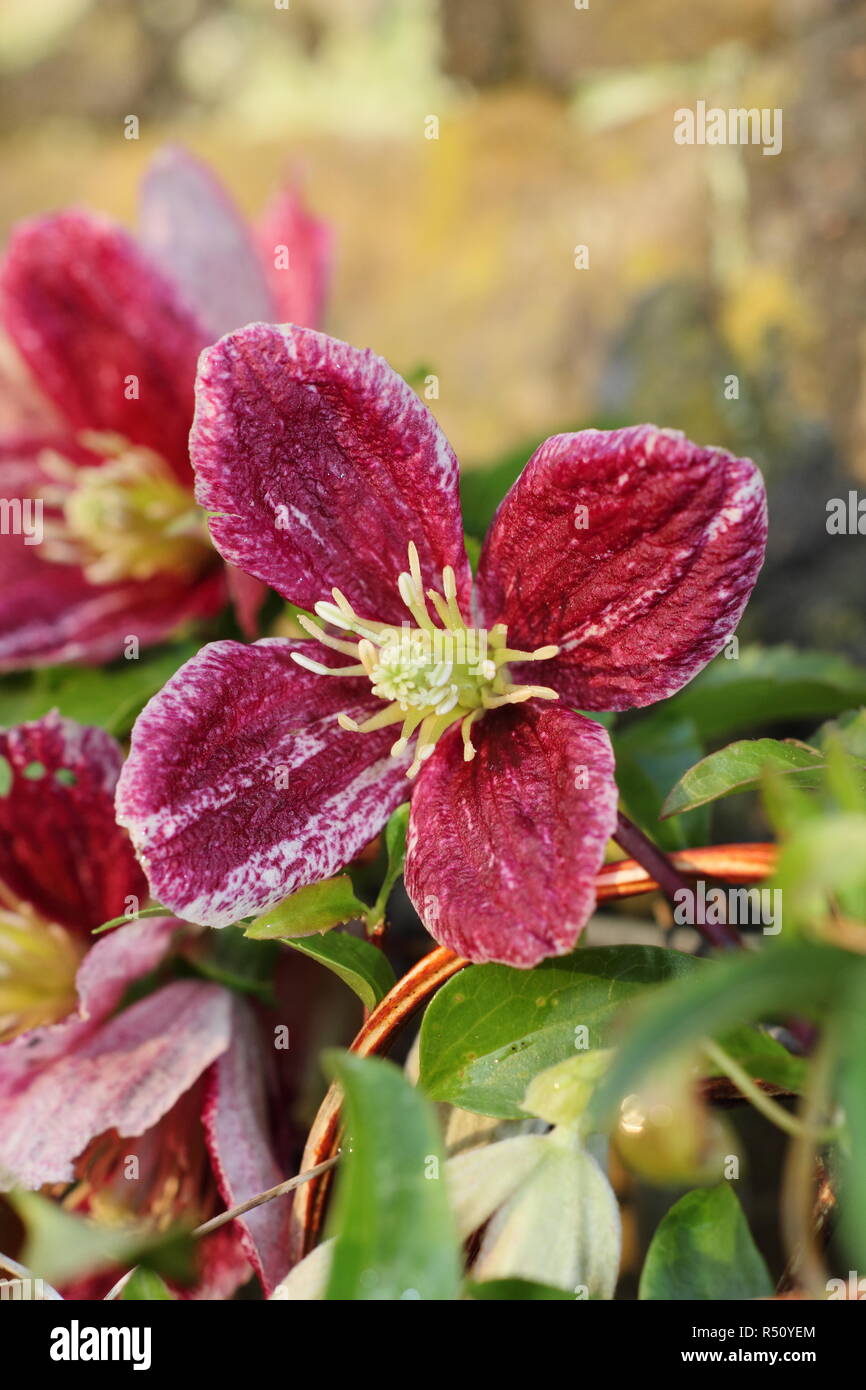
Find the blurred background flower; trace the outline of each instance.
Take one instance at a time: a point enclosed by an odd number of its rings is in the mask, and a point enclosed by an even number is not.
[[[866,475],[863,306],[866,283],[859,142],[866,102],[866,21],[863,6],[847,0],[737,0],[697,12],[689,0],[617,0],[582,11],[556,0],[298,0],[285,9],[263,0],[46,0],[6,0],[0,20],[4,181],[0,226],[48,207],[84,202],[131,222],[137,182],[149,157],[164,140],[183,141],[212,163],[251,213],[284,172],[305,171],[312,204],[342,231],[329,332],[381,352],[420,382],[460,457],[480,467],[525,460],[532,445],[555,430],[649,419],[756,459],[770,479],[773,532],[769,562],[745,634],[866,652],[866,622],[856,606],[860,558],[856,538],[827,537],[824,504]],[[758,146],[678,146],[673,139],[673,111],[702,99],[709,105],[783,108],[784,140],[780,155],[766,159]],[[725,398],[726,377],[739,377],[739,398]],[[577,246],[588,247],[589,268],[575,268]],[[138,139],[124,138],[128,116],[138,117]]]

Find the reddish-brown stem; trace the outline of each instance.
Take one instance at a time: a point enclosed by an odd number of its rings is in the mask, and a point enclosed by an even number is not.
[[[691,892],[688,882],[669,857],[654,844],[637,825],[620,812],[617,819],[617,827],[613,837],[623,850],[634,858],[654,878],[669,901],[675,905],[682,900],[679,894]],[[711,946],[721,949],[743,946],[741,935],[732,924],[726,922],[714,923],[696,921],[693,925]]]
[[[384,1052],[402,1026],[444,983],[470,963],[442,946],[429,953],[406,974],[372,1012],[349,1047],[351,1051],[362,1057]],[[725,881],[744,884],[761,880],[774,870],[777,850],[773,844],[746,844],[700,848],[670,855],[673,866],[681,875],[693,877],[708,874]],[[290,1265],[302,1258],[313,1246],[321,1226],[331,1173],[309,1181],[295,1193],[291,1215]],[[341,1094],[334,1085],[327,1092],[309,1134],[300,1167],[302,1173],[332,1157],[339,1147]],[[660,885],[642,865],[630,859],[603,866],[596,878],[596,894],[599,902],[613,901],[658,889]]]

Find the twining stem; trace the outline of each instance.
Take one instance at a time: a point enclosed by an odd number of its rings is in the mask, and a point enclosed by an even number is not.
[[[446,981],[470,963],[442,946],[429,953],[404,976],[369,1016],[348,1050],[362,1057],[385,1052],[400,1028]],[[693,876],[706,873],[729,882],[744,884],[761,880],[775,870],[776,846],[764,843],[697,848],[671,856],[676,869]],[[314,1244],[322,1220],[328,1187],[328,1174],[304,1185],[294,1200],[291,1214],[290,1265],[301,1259]],[[302,1170],[308,1171],[335,1154],[339,1139],[341,1092],[334,1085],[327,1092],[309,1134],[302,1161]],[[596,897],[599,902],[613,901],[658,889],[659,884],[646,867],[631,859],[603,866],[596,877]]]
[[[744,1068],[720,1046],[711,1039],[705,1038],[701,1041],[702,1049],[718,1069],[726,1075],[746,1099],[771,1123],[788,1134],[797,1137],[806,1137],[816,1144],[828,1142],[837,1136],[837,1128],[829,1126],[816,1130],[806,1130],[802,1119],[783,1108],[757,1084]]]
[[[285,1195],[333,1168],[339,1160],[339,1152],[308,1170],[302,1171],[294,1177],[258,1194],[233,1208],[217,1215],[194,1229],[193,1236],[200,1237],[208,1234],[258,1206]]]
[[[323,1175],[336,1165],[339,1160],[339,1151],[331,1157],[309,1170],[301,1172],[294,1177],[256,1195],[201,1224],[193,1230],[192,1235],[197,1238],[205,1236],[249,1211],[272,1200],[282,1197],[313,1179]],[[127,1272],[116,1282],[105,1296],[104,1301],[115,1301],[136,1271],[137,1266]],[[0,1254],[0,1267],[6,1258]]]
[[[627,854],[631,855],[655,880],[668,899],[676,905],[680,893],[690,894],[689,884],[668,856],[661,851],[640,828],[620,811],[613,838]],[[719,948],[741,947],[743,943],[740,934],[734,926],[728,923],[696,923],[696,928],[712,946]]]

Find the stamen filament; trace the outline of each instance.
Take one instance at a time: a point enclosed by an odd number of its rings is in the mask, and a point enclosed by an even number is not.
[[[351,656],[357,656],[359,651],[359,642],[344,641],[333,637],[311,619],[303,614],[297,614],[298,625],[315,640],[332,650]]]
[[[402,712],[393,705],[389,705],[360,724],[344,712],[338,713],[337,720],[341,727],[349,731],[363,733],[371,732],[401,721],[403,717]]]
[[[522,703],[531,698],[558,699],[558,692],[546,687],[536,686],[519,686],[503,695],[491,696],[482,695],[484,707],[490,709],[501,707],[508,704]]]
[[[407,747],[409,739],[425,717],[425,712],[415,708],[407,714],[404,720],[400,737],[392,746],[390,751],[392,756],[396,757],[401,755]]]
[[[360,664],[343,667],[329,667],[323,663],[319,663],[302,653],[291,652],[292,659],[299,665],[315,674],[344,677],[353,676],[363,676],[367,674],[365,667]]]

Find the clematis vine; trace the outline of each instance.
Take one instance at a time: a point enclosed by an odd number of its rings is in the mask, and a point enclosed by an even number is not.
[[[92,929],[144,900],[147,888],[127,837],[114,821],[113,798],[122,752],[108,734],[53,715],[0,733],[0,1190],[49,1188],[67,1208],[106,1222],[162,1230],[176,1222],[202,1221],[280,1181],[267,1123],[263,1052],[251,1004],[219,984],[199,978],[169,978],[186,929],[172,917],[143,919],[94,939]],[[255,1271],[268,1290],[285,1269],[286,1203],[273,1202],[202,1238],[197,1282],[188,1297],[227,1298]],[[69,1297],[101,1297],[116,1276],[66,1290]]]
[[[139,237],[84,211],[65,211],[24,222],[13,232],[0,273],[0,463],[0,493],[5,508],[0,556],[0,670],[66,661],[103,662],[123,655],[130,635],[143,646],[159,641],[187,621],[212,615],[231,597],[243,629],[251,634],[264,591],[259,583],[222,562],[210,543],[202,514],[195,502],[188,450],[197,354],[228,329],[259,319],[317,324],[321,317],[329,263],[329,233],[290,189],[277,197],[258,228],[248,228],[210,172],[184,152],[169,150],[157,157],[143,181]]]
[[[156,897],[190,920],[218,927],[268,908],[289,892],[339,870],[379,831],[392,810],[412,793],[405,880],[410,898],[433,937],[464,956],[525,967],[572,948],[594,905],[594,879],[615,824],[617,796],[611,743],[603,725],[576,711],[626,711],[673,695],[717,653],[734,630],[763,562],[767,503],[755,464],[652,426],[554,436],[538,448],[499,508],[483,546],[474,585],[463,542],[456,458],[430,412],[383,359],[313,331],[259,324],[229,335],[202,356],[191,448],[198,500],[210,515],[211,536],[222,557],[272,586],[310,615],[301,621],[310,639],[210,644],[183,667],[141,713],[118,789],[118,817],[128,827]]]

